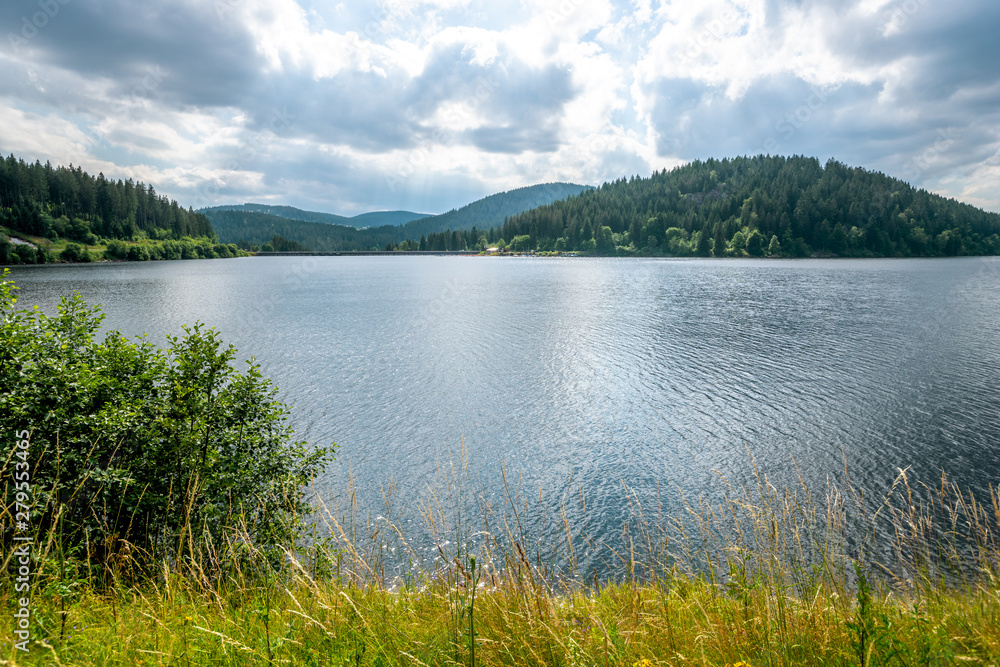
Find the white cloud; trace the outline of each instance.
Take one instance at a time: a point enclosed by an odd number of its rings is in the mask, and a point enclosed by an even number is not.
[[[922,185],[996,207],[1000,192],[996,153],[1000,142],[1000,79],[990,65],[1000,54],[988,27],[1000,13],[984,0],[964,0],[946,9],[924,0],[728,0],[680,1],[526,0],[514,5],[487,4],[484,0],[388,0],[377,5],[351,0],[332,5],[291,0],[224,0],[227,11],[220,18],[213,3],[167,0],[141,7],[124,0],[78,0],[65,8],[65,27],[54,23],[21,54],[0,54],[0,145],[18,154],[141,177],[182,202],[207,182],[234,199],[296,197],[322,203],[326,184],[328,209],[387,208],[392,202],[430,201],[421,189],[441,187],[456,195],[504,190],[550,179],[591,183],[677,164],[686,159],[762,151],[771,139],[777,151],[829,156],[899,175],[935,145],[935,131],[953,126],[961,137],[913,179]],[[386,174],[413,167],[396,191],[388,188]],[[154,87],[143,86],[150,67],[163,74]],[[0,19],[19,16],[20,9],[0,6]],[[440,195],[434,209],[460,204]]]
[[[75,124],[53,112],[45,115],[25,112],[9,105],[9,100],[3,99],[0,104],[0,127],[4,128],[1,142],[4,153],[11,153],[29,160],[48,160],[56,164],[72,162],[76,165],[86,164],[90,165],[97,164],[89,154],[89,147],[95,140],[86,134]]]

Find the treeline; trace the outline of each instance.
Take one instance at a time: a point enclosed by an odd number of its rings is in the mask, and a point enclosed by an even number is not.
[[[580,195],[510,217],[502,226],[476,234],[457,232],[429,235],[420,243],[432,249],[456,249],[496,243],[524,251],[573,250],[609,255],[732,256],[809,256],[814,254],[863,257],[984,255],[1000,253],[1000,215],[914,188],[881,173],[846,166],[832,159],[823,167],[816,158],[758,156],[696,162],[644,178],[620,179]]]
[[[138,182],[108,179],[103,174],[93,177],[78,167],[54,167],[49,163],[29,163],[11,156],[0,160],[0,224],[16,232],[54,240],[61,237],[93,245],[100,239],[131,239],[139,235],[158,239],[192,237],[216,237],[208,218],[156,193],[153,186]]]

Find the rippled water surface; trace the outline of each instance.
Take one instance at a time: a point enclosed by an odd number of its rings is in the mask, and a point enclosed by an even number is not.
[[[39,304],[51,311],[60,297],[76,290],[107,313],[106,325],[131,335],[147,333],[156,343],[199,319],[218,328],[244,357],[254,355],[281,390],[300,436],[316,444],[339,444],[338,460],[316,487],[328,504],[345,505],[350,475],[360,508],[381,513],[382,491],[394,479],[393,511],[410,520],[450,462],[466,461],[472,490],[495,503],[502,499],[501,465],[509,481],[550,509],[565,507],[574,526],[593,535],[615,528],[630,510],[626,495],[649,505],[676,507],[681,494],[713,493],[722,475],[738,485],[752,480],[753,462],[777,486],[803,480],[814,486],[849,469],[853,483],[873,494],[884,493],[900,467],[933,484],[942,474],[981,493],[1000,480],[1000,264],[991,259],[919,260],[696,261],[424,257],[315,257],[29,267],[13,270],[23,305]]]

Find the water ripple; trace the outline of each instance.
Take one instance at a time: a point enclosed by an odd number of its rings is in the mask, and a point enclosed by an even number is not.
[[[291,405],[298,435],[316,444],[340,443],[338,461],[316,487],[329,503],[341,497],[352,474],[362,507],[379,508],[383,484],[395,478],[406,520],[418,520],[413,509],[428,485],[437,483],[444,463],[464,450],[471,484],[486,498],[502,498],[499,470],[502,464],[541,508],[567,507],[567,515],[591,537],[613,530],[630,512],[624,489],[648,506],[676,508],[682,494],[714,493],[717,472],[738,485],[752,481],[754,463],[777,485],[795,483],[800,473],[814,485],[848,466],[854,482],[877,496],[902,466],[932,483],[941,470],[982,494],[1000,470],[1000,349],[1000,273],[986,260],[750,261],[582,260],[574,261],[382,257],[376,258],[263,258],[218,261],[16,268],[22,304],[53,309],[58,297],[77,290],[107,313],[106,326],[130,335],[146,333],[159,345],[183,324],[201,320],[215,326],[246,356],[254,355]],[[558,528],[545,528],[537,507],[538,540],[558,542]]]

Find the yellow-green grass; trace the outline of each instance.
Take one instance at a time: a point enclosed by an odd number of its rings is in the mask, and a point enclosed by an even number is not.
[[[155,571],[144,578],[132,576],[138,557],[125,544],[111,561],[96,569],[65,563],[54,535],[37,537],[44,557],[31,598],[33,643],[27,654],[12,647],[11,620],[17,603],[11,580],[0,582],[0,605],[7,629],[1,656],[11,664],[113,665],[678,665],[889,665],[1000,664],[1000,551],[997,547],[1000,510],[996,493],[982,506],[943,479],[939,487],[912,489],[902,474],[887,497],[869,509],[853,490],[830,488],[818,499],[803,486],[779,491],[760,478],[751,489],[731,489],[720,502],[693,501],[676,517],[647,517],[632,497],[633,521],[604,545],[619,565],[611,576],[584,584],[573,570],[573,544],[599,539],[576,534],[563,512],[566,568],[558,575],[536,559],[521,537],[523,498],[507,496],[501,509],[481,503],[476,525],[480,537],[474,551],[447,550],[445,535],[462,545],[469,517],[459,520],[445,499],[461,496],[449,480],[423,504],[424,527],[440,544],[436,563],[407,578],[389,576],[388,544],[407,550],[410,544],[396,523],[351,521],[351,513],[319,508],[327,538],[279,557],[248,545],[241,530],[210,543],[198,542],[192,529]],[[361,536],[350,525],[374,526]]]

